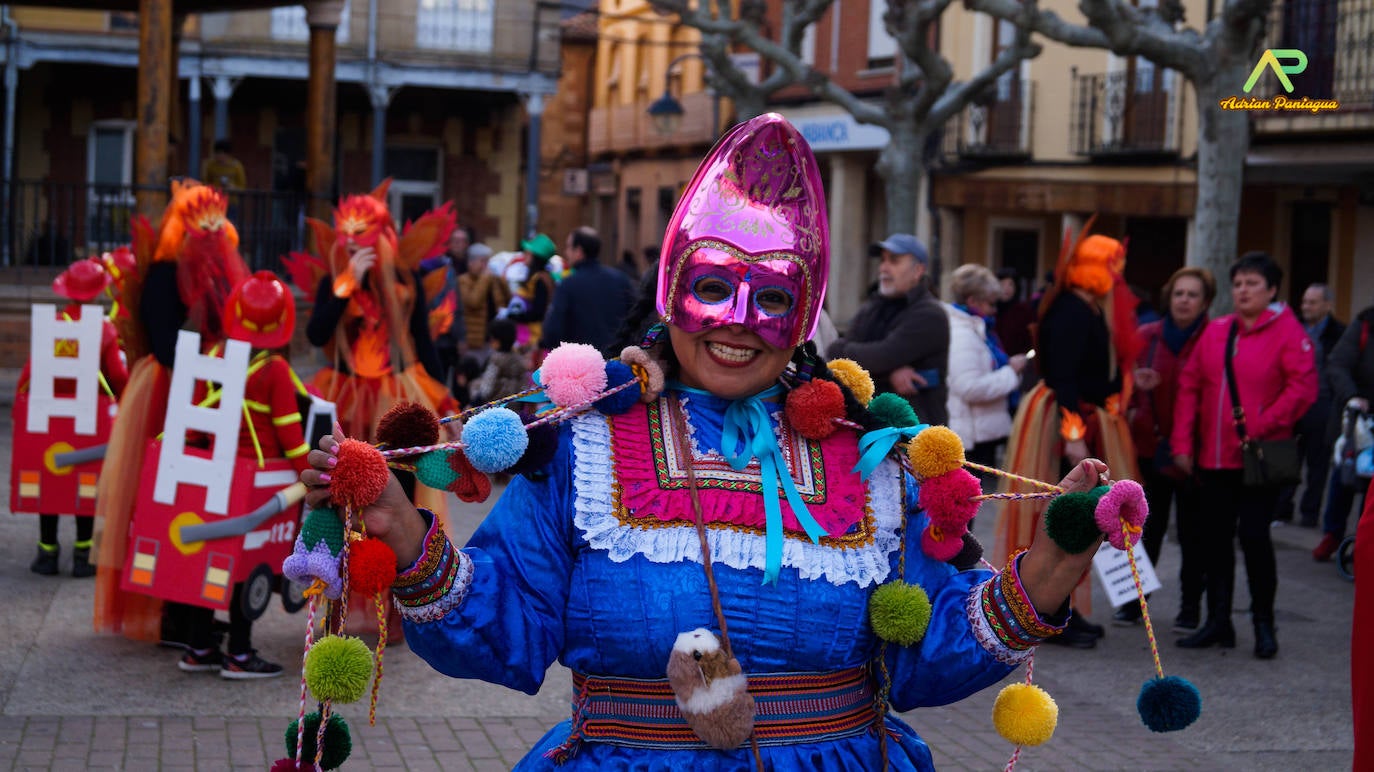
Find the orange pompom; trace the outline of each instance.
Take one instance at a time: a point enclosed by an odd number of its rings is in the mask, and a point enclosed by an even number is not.
[[[350,508],[359,509],[370,505],[375,502],[386,488],[390,475],[386,460],[378,450],[369,444],[355,439],[345,439],[339,442],[336,465],[330,474],[332,479],[330,485],[331,498],[337,503]]]
[[[802,384],[789,393],[785,402],[785,415],[791,426],[808,439],[819,440],[830,436],[836,429],[835,419],[845,417],[844,397],[838,385],[829,381],[817,379]]]
[[[922,479],[932,478],[961,467],[965,460],[963,444],[957,433],[944,426],[931,426],[918,434],[908,445],[908,456],[915,474]]]
[[[388,545],[378,539],[369,537],[352,543],[350,547],[348,567],[350,591],[368,597],[374,596],[387,590],[395,580],[397,574],[395,553]]]

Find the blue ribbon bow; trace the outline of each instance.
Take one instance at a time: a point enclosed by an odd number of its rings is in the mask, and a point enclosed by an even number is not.
[[[859,472],[863,480],[867,481],[875,469],[892,450],[898,442],[909,440],[925,429],[930,427],[927,423],[912,426],[900,427],[887,427],[870,431],[862,435],[857,443],[861,456],[851,472]]]

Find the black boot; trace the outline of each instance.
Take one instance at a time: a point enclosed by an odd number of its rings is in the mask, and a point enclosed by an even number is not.
[[[60,553],[60,545],[45,545],[40,542],[37,554],[29,569],[36,574],[48,576],[58,575],[59,571],[58,565]]]
[[[1209,617],[1208,621],[1196,632],[1191,635],[1176,641],[1176,645],[1181,648],[1206,648],[1215,645],[1225,648],[1235,648],[1235,631],[1230,621],[1218,622],[1215,617]]]
[[[96,575],[96,569],[90,562],[90,548],[83,549],[78,548],[73,550],[73,562],[71,576],[78,578],[87,578]]]
[[[1275,634],[1276,630],[1272,620],[1254,619],[1255,640],[1254,649],[1254,656],[1261,659],[1271,659],[1277,655],[1278,646]]]

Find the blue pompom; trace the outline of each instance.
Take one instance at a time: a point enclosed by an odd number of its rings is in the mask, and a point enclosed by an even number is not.
[[[1174,676],[1152,678],[1143,684],[1137,703],[1137,709],[1145,725],[1154,732],[1165,732],[1181,730],[1196,721],[1201,712],[1201,696],[1196,687],[1184,678]]]
[[[467,457],[474,468],[481,472],[492,473],[504,471],[516,463],[526,450],[529,440],[523,423],[518,414],[507,408],[493,408],[481,412],[469,419],[463,428],[461,439],[464,444]]]
[[[641,387],[633,386],[594,402],[594,407],[600,412],[606,415],[617,415],[625,412],[638,403],[641,395]],[[607,379],[607,389],[613,388],[629,381],[637,379],[629,366],[617,360],[611,360],[606,363],[605,368]]]

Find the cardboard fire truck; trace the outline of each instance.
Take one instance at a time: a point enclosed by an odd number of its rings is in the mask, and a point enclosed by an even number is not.
[[[200,335],[184,330],[179,334],[163,435],[149,442],[134,517],[129,530],[122,589],[181,603],[227,611],[236,582],[246,582],[240,601],[247,618],[255,619],[265,612],[274,592],[280,593],[284,609],[293,613],[304,605],[303,588],[286,581],[280,574],[282,562],[293,550],[305,490],[288,460],[238,456],[238,436],[244,416],[244,393],[251,349],[246,342],[227,340],[222,356],[201,355]],[[312,442],[327,433],[333,422],[333,405],[316,399],[306,412],[306,438]],[[218,394],[213,404],[195,404],[196,382],[204,384],[203,392]]]
[[[96,305],[83,305],[80,319],[59,319],[57,305],[33,304],[31,312],[29,387],[16,395],[12,408],[13,430],[10,501],[11,512],[94,515],[97,480],[116,409],[116,400],[101,390],[100,379],[103,309]]]

